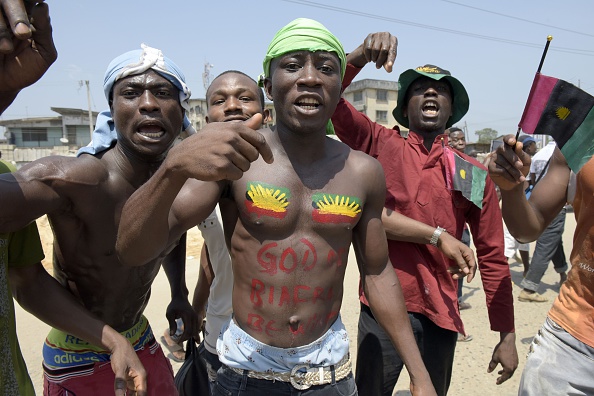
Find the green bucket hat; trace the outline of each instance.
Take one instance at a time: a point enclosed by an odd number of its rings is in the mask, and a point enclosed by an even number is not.
[[[407,128],[409,127],[409,123],[408,118],[404,117],[403,110],[406,104],[405,99],[408,89],[412,82],[423,76],[436,80],[445,79],[450,85],[452,89],[452,114],[448,120],[445,127],[448,128],[461,119],[467,112],[469,108],[469,98],[466,90],[459,80],[451,76],[450,72],[437,66],[427,64],[427,65],[404,71],[399,77],[398,84],[398,93],[397,104],[392,113],[397,122]]]

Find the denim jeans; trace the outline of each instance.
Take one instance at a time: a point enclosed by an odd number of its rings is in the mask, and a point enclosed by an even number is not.
[[[222,365],[219,360],[218,355],[212,353],[207,350],[204,345],[204,339],[198,348],[199,355],[205,363],[207,368],[209,379],[210,392],[212,396],[214,391],[214,387],[216,380],[216,374],[218,370]]]
[[[245,373],[241,375],[224,365],[219,370],[217,374],[217,379],[213,395],[216,396],[278,396],[308,396],[312,395],[327,396],[357,396],[357,391],[355,383],[352,373],[342,380],[328,384],[313,386],[306,390],[299,390],[293,387],[290,383],[277,381],[249,378]]]
[[[461,242],[465,244],[466,246],[470,246],[471,240],[469,228],[465,227],[461,238]],[[459,301],[461,299],[463,294],[462,290],[465,277],[458,279],[458,288],[457,295]]]
[[[534,338],[530,347],[521,380],[518,395],[523,396],[537,396],[594,395],[594,348],[581,342],[568,333],[551,319],[547,318],[545,323]]]
[[[391,396],[404,364],[401,359],[388,336],[374,318],[369,307],[361,303],[361,310],[358,328],[358,347],[356,369],[356,383],[361,396]],[[418,313],[409,312],[409,317],[414,335],[425,365],[438,395],[446,395],[451,379],[455,348],[457,343],[457,332],[440,328],[425,316]]]

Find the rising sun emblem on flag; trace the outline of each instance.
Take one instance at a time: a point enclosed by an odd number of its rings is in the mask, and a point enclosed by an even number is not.
[[[568,117],[571,112],[567,107],[558,107],[555,112],[556,115],[559,119],[564,120]]]
[[[284,218],[287,212],[287,207],[289,203],[288,199],[290,195],[288,189],[274,186],[259,182],[248,182],[246,196],[246,206],[249,213],[255,213],[260,216],[263,215],[278,218]]]
[[[360,200],[358,198],[349,196],[320,193],[312,196],[312,204],[314,208],[313,215],[313,219],[318,222],[343,223],[351,223],[361,212]]]

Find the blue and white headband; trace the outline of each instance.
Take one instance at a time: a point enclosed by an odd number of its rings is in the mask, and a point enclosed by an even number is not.
[[[131,76],[141,74],[151,69],[172,83],[179,91],[179,101],[184,111],[189,112],[189,101],[191,94],[190,90],[186,84],[184,75],[175,63],[170,59],[164,56],[161,50],[141,44],[141,49],[127,52],[113,59],[107,68],[104,78],[104,92],[107,100],[109,101],[113,87],[118,80]],[[88,146],[79,149],[77,156],[84,153],[95,154],[108,149],[117,141],[117,133],[110,110],[106,110],[100,113],[97,118],[96,125],[91,141]],[[190,134],[195,133],[188,118],[184,115],[183,130]]]

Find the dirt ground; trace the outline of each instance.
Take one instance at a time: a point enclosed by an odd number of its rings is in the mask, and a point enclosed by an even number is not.
[[[37,223],[43,247],[46,257],[42,262],[45,268],[51,271],[52,266],[53,234],[47,216],[44,215],[36,221]],[[197,228],[193,228],[188,231],[187,242],[187,248],[186,255],[188,259],[195,258],[199,258],[203,240],[200,233]]]
[[[470,284],[465,283],[463,300],[471,304],[473,308],[462,311],[462,316],[467,332],[473,336],[473,341],[457,344],[452,380],[449,395],[511,396],[516,395],[526,358],[526,353],[534,335],[542,324],[551,305],[559,290],[558,282],[559,277],[550,266],[542,280],[539,291],[550,300],[546,303],[534,303],[518,302],[517,297],[521,290],[519,284],[522,278],[522,265],[516,259],[512,259],[510,266],[513,284],[516,336],[516,342],[519,358],[519,365],[514,377],[498,387],[495,383],[498,374],[486,372],[493,348],[499,342],[499,334],[490,331],[485,301],[485,296],[479,276]],[[23,310],[16,303],[17,323],[17,330],[22,350],[38,394],[42,394],[41,348],[49,327]],[[356,361],[356,340],[359,305],[357,295],[359,277],[354,255],[351,250],[345,281],[345,291],[341,315],[350,336],[351,352],[354,361]],[[145,312],[158,339],[167,326],[165,311],[170,299],[169,285],[162,270],[153,283],[151,299]],[[198,259],[202,239],[195,227],[189,234],[187,269],[186,274],[188,287],[192,292],[196,282],[198,273]],[[567,257],[570,253],[575,222],[573,213],[568,213],[564,235],[564,244]],[[400,396],[408,395],[408,374],[403,372],[393,394]],[[39,227],[45,244],[52,237],[46,220],[40,218]],[[175,371],[182,365],[171,360]],[[46,256],[52,257],[47,249]],[[530,246],[534,250],[534,242]]]

